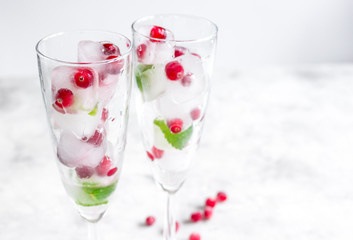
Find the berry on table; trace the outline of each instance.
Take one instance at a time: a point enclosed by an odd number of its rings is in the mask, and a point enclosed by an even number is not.
[[[206,220],[208,220],[212,217],[213,209],[212,207],[206,207],[204,210],[204,216]]]
[[[201,220],[202,218],[202,214],[200,212],[196,212],[191,214],[190,219],[192,222],[197,222]]]
[[[227,200],[227,196],[225,192],[218,192],[217,197],[218,202],[223,202]]]
[[[189,236],[189,240],[201,240],[201,237],[199,233],[193,233]]]
[[[166,76],[167,76],[169,80],[175,81],[181,79],[183,77],[184,73],[184,69],[182,65],[177,61],[171,61],[173,62],[169,62],[165,67]]]
[[[152,216],[148,216],[145,221],[145,223],[148,227],[149,226],[153,225],[156,219],[154,219],[156,218]]]
[[[78,87],[83,88],[88,88],[88,87],[93,85],[94,76],[92,70],[91,70],[87,68],[81,68],[83,69],[78,69],[74,76],[75,83]]]
[[[213,207],[211,208],[215,207],[215,206],[217,202],[217,200],[212,198],[207,198],[206,203],[205,201],[206,206]]]
[[[183,124],[183,120],[178,118],[168,121],[168,126],[170,129],[172,133],[178,133],[182,130]]]

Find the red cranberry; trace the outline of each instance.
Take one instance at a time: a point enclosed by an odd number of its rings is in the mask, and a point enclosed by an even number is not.
[[[60,108],[62,109],[68,107],[70,107],[74,102],[74,96],[71,90],[63,88],[61,89],[59,89],[55,97],[55,105]]]
[[[217,202],[217,200],[212,198],[207,198],[206,203],[205,201],[206,206],[213,207],[211,208],[215,207],[215,206]]]
[[[189,74],[184,75],[181,81],[182,85],[185,87],[189,87],[191,84],[194,78],[194,75],[191,73],[187,73]]]
[[[108,73],[113,74],[117,74],[121,72],[119,71],[123,68],[124,64],[124,60],[122,59],[109,63],[107,66],[107,69]],[[112,55],[108,57],[105,59],[108,60],[114,59],[120,57],[117,55]]]
[[[214,209],[210,207],[206,207],[204,210],[204,215],[205,219],[209,220],[212,216],[213,210]]]
[[[217,197],[218,202],[223,202],[227,200],[227,196],[226,193],[222,192],[218,192]]]
[[[177,45],[174,49],[174,57],[178,57],[183,55],[188,51],[187,48],[182,47],[178,46]]]
[[[94,76],[92,70],[85,68],[83,69],[78,69],[74,76],[75,84],[79,87],[84,88],[88,88],[88,87],[93,85]]]
[[[200,234],[196,233],[192,233],[189,238],[189,240],[201,240],[201,238]]]
[[[173,81],[178,80],[182,78],[184,74],[184,69],[182,65],[177,61],[171,61],[173,62],[169,62],[165,67],[165,71],[168,78],[169,79]]]
[[[150,32],[150,36],[151,38],[162,39],[166,39],[167,37],[166,30],[163,28],[158,26],[154,26],[151,30]]]
[[[202,214],[200,212],[196,212],[190,215],[192,216],[190,218],[192,222],[197,222],[201,220],[202,218]]]
[[[118,168],[116,167],[111,169],[110,169],[107,174],[107,176],[111,176],[115,174],[117,172]]]
[[[199,54],[195,53],[190,53],[193,55],[199,58],[200,60],[201,58],[201,56]]]
[[[192,120],[197,120],[200,116],[200,109],[198,108],[194,108],[196,109],[193,109],[190,113]]]
[[[144,58],[147,47],[147,45],[145,44],[141,44],[137,47],[136,52],[137,56],[139,61]]]
[[[100,163],[99,164],[95,169],[97,173],[99,176],[103,176],[107,175],[108,172],[112,165],[113,164],[111,160],[108,156],[104,156]]]
[[[106,55],[120,55],[120,49],[115,45],[111,43],[105,43],[101,44],[103,45],[103,53]]]
[[[103,137],[103,133],[97,130],[96,130],[94,134],[87,140],[87,144],[88,143],[92,144],[96,146],[100,146],[102,144],[104,136]],[[86,141],[86,138],[81,139],[83,140]]]
[[[146,151],[147,155],[151,160],[152,161],[154,161],[154,157],[150,152]]]
[[[101,119],[104,123],[108,118],[109,116],[109,112],[108,109],[104,108],[103,107]]]
[[[176,224],[175,229],[175,231],[178,232],[180,225],[178,221],[176,221],[175,226]]]
[[[153,146],[152,148],[152,152],[155,158],[158,159],[162,158],[164,153],[164,151],[157,148]]]
[[[145,223],[148,227],[149,226],[153,225],[155,221],[155,217],[151,216],[148,216],[145,221]]]
[[[183,123],[182,119],[176,118],[178,119],[175,119],[168,121],[168,126],[170,129],[172,133],[178,133],[182,130],[183,124]]]
[[[84,167],[79,167],[75,168],[76,173],[79,178],[90,178],[94,173],[94,168],[86,166],[82,166]]]

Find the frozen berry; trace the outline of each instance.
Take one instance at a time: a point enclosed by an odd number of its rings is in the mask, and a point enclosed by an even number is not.
[[[178,46],[177,45],[174,49],[174,57],[178,57],[183,55],[188,51],[187,48],[182,47]]]
[[[176,224],[175,229],[175,231],[178,232],[180,225],[178,221],[176,221],[175,226]]]
[[[184,69],[182,65],[177,61],[171,61],[173,62],[169,62],[165,67],[165,71],[168,78],[169,79],[173,81],[178,80],[182,78],[184,74]]]
[[[87,144],[88,143],[92,144],[96,146],[100,146],[102,144],[104,136],[103,137],[103,133],[98,130],[96,130],[94,134],[87,140]],[[83,138],[83,140],[86,140],[86,138]]]
[[[107,174],[107,176],[111,176],[115,174],[117,171],[118,170],[116,166],[115,168],[110,169]]]
[[[94,75],[92,70],[87,68],[82,68],[84,69],[78,69],[74,76],[75,84],[79,87],[84,88],[88,88],[88,87],[93,85]]]
[[[227,196],[225,192],[218,192],[217,197],[218,202],[223,202],[227,200]]]
[[[79,167],[75,168],[76,173],[79,178],[90,178],[94,173],[94,168],[86,166],[82,166],[84,167]]]
[[[192,120],[196,120],[199,119],[200,115],[200,109],[198,108],[194,108],[196,109],[193,109],[190,113]]]
[[[192,216],[190,218],[192,222],[197,222],[201,220],[202,218],[202,214],[200,212],[196,212],[190,215]]]
[[[101,119],[104,123],[108,118],[109,116],[109,112],[108,109],[104,108],[103,107]]]
[[[120,49],[115,45],[111,43],[105,43],[101,44],[103,45],[103,53],[106,55],[120,55]]]
[[[99,176],[103,176],[107,175],[108,172],[112,165],[113,164],[111,160],[108,156],[104,156],[100,163],[99,164],[95,169],[97,173]]]
[[[120,72],[124,65],[124,61],[123,59],[119,59],[119,60],[114,61],[108,64],[107,67],[107,72],[111,74],[116,74],[120,73]],[[107,56],[106,60],[111,60],[119,57],[119,55],[112,55],[108,57]]]
[[[213,207],[211,208],[215,207],[215,206],[217,202],[217,200],[212,198],[207,198],[206,203],[205,201],[206,206]]]
[[[63,109],[64,107],[66,108],[71,106],[74,102],[74,96],[71,90],[63,88],[61,89],[59,89],[55,97],[55,105],[60,108]]]
[[[155,217],[151,216],[148,216],[145,221],[145,223],[148,227],[149,226],[153,225],[155,221]]]
[[[151,38],[162,39],[166,39],[167,36],[166,31],[164,28],[158,26],[154,26],[151,30],[150,32],[150,36]]]
[[[204,210],[204,216],[206,220],[207,218],[207,220],[211,218],[212,217],[213,209],[212,207],[206,207]]]
[[[141,44],[137,47],[136,52],[139,62],[142,58],[144,58],[147,47],[147,45],[145,44]]]
[[[201,238],[200,234],[196,233],[192,233],[189,238],[189,240],[201,240]]]
[[[199,58],[200,60],[201,58],[201,56],[199,54],[195,53],[190,53],[193,55]]]
[[[151,160],[152,161],[154,161],[154,157],[150,152],[146,151],[147,155]]]
[[[152,149],[153,156],[157,159],[159,159],[163,157],[164,151],[157,148],[153,146]]]
[[[185,87],[189,87],[191,85],[194,78],[194,75],[191,73],[187,73],[189,74],[184,75],[181,81],[182,85]]]
[[[182,130],[183,124],[183,120],[178,118],[168,121],[168,126],[170,129],[172,133],[178,133]]]

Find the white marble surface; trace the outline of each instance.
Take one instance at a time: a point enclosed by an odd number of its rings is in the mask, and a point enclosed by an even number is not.
[[[187,240],[191,231],[201,232],[202,240],[225,239],[256,240],[263,239],[277,239],[344,240],[353,238],[353,147],[353,65],[326,65],[295,68],[279,68],[216,72],[203,139],[191,176],[176,197],[177,217],[181,224],[178,240]],[[22,79],[0,79],[0,240],[20,239],[37,240],[86,239],[86,227],[66,195],[60,181],[54,160],[37,77]],[[153,182],[136,127],[136,121],[132,112],[126,154],[122,177],[108,212],[99,225],[102,240],[115,239],[161,239],[162,217],[164,202],[163,195]],[[187,223],[191,212],[198,210],[208,196],[212,196],[219,190],[227,191],[229,198],[227,202],[217,205],[211,220],[193,224]],[[157,223],[149,228],[142,226],[146,215],[156,215]]]

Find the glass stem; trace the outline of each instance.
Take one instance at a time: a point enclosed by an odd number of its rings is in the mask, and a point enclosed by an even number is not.
[[[173,214],[173,208],[172,202],[173,194],[169,193],[167,193],[167,200],[166,211],[166,215],[163,233],[163,239],[166,240],[173,240],[175,239],[175,235],[176,229],[175,220]]]
[[[98,238],[97,227],[97,223],[89,222],[88,223],[88,240],[96,240],[100,239]]]

